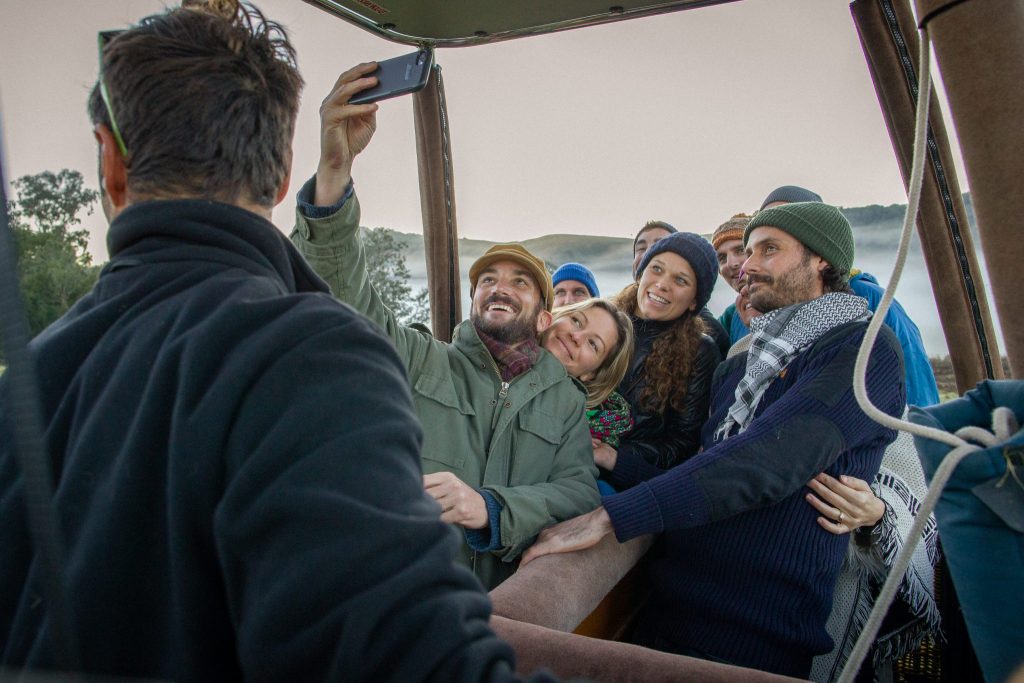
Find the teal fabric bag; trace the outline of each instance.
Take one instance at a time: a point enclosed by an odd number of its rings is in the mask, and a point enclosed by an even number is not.
[[[1003,683],[1024,661],[1024,430],[1018,429],[1007,440],[966,456],[955,469],[938,502],[935,511],[941,541],[973,645],[986,680],[990,683]],[[944,404],[925,408],[910,407],[909,420],[914,423],[952,432],[967,426],[977,426],[991,431],[993,410],[1001,406],[1009,408],[1016,418],[1017,425],[1024,423],[1024,381],[983,381],[961,398]],[[951,447],[927,438],[914,437],[928,483]]]

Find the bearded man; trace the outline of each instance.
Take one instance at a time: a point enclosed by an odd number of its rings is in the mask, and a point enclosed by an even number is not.
[[[814,656],[831,651],[833,643],[825,628],[836,580],[846,552],[849,537],[832,533],[818,522],[819,510],[805,502],[806,482],[822,471],[833,477],[845,474],[870,481],[896,432],[875,423],[860,408],[853,394],[853,369],[869,317],[866,300],[852,294],[847,285],[855,248],[849,223],[836,207],[808,202],[761,210],[744,229],[749,302],[766,314],[753,319],[750,349],[721,363],[713,379],[710,415],[702,433],[702,452],[666,473],[638,462],[634,488],[603,498],[602,508],[544,531],[523,562],[544,554],[587,548],[611,532],[622,542],[644,534],[663,533],[651,569],[652,596],[638,620],[635,642],[655,648],[806,679]],[[906,402],[902,353],[893,332],[883,326],[872,350],[865,377],[869,397],[883,412],[899,417]],[[833,523],[845,523],[841,509],[825,508]]]
[[[489,590],[516,571],[519,556],[544,527],[594,509],[599,502],[591,443],[584,415],[585,394],[567,374],[561,362],[538,345],[537,335],[552,323],[553,285],[542,261],[518,244],[498,244],[490,249],[470,267],[471,320],[456,327],[451,345],[417,330],[399,325],[370,283],[359,229],[360,211],[351,180],[352,159],[366,147],[374,131],[376,105],[349,105],[351,95],[373,84],[373,65],[363,64],[343,74],[322,107],[321,161],[316,174],[299,192],[296,228],[291,238],[316,271],[327,280],[335,295],[378,323],[391,338],[406,367],[424,434],[422,461],[425,490],[441,504],[443,520],[462,527],[465,537],[461,557]]]

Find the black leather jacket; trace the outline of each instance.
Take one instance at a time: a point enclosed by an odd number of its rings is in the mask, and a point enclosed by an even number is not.
[[[635,352],[630,369],[618,388],[618,392],[624,396],[632,408],[635,422],[633,430],[623,438],[618,451],[619,460],[640,457],[661,469],[670,469],[697,453],[700,443],[700,433],[709,411],[711,379],[721,359],[716,343],[707,335],[702,336],[692,372],[683,410],[679,412],[669,406],[663,413],[651,413],[637,409],[637,402],[645,384],[642,378],[643,365],[657,336],[668,328],[673,322],[654,322],[634,318]]]
[[[700,315],[701,319],[705,325],[705,333],[712,338],[716,345],[722,359],[725,359],[732,344],[730,337],[728,332],[719,320],[706,307],[701,310]]]

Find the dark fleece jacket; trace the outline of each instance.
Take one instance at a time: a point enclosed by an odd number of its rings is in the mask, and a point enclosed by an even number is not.
[[[108,240],[112,257],[92,292],[34,341],[58,511],[66,541],[65,575],[86,672],[178,680],[470,680],[511,678],[512,652],[488,630],[489,601],[472,575],[452,563],[459,542],[422,489],[418,457],[421,438],[404,372],[389,342],[371,323],[336,301],[273,224],[237,207],[197,200],[151,202],[130,207],[111,224]],[[46,668],[51,662],[51,633],[40,594],[40,570],[27,537],[21,477],[11,448],[9,386],[0,378],[0,667]]]

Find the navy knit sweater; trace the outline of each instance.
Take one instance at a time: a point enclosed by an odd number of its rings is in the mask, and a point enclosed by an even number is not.
[[[631,471],[616,471],[617,479],[638,482],[632,489],[603,499],[619,541],[650,533],[665,533],[652,567],[653,595],[641,619],[665,650],[698,652],[730,663],[806,678],[813,656],[830,651],[832,643],[824,628],[831,606],[833,588],[850,536],[829,534],[816,523],[817,512],[804,500],[806,482],[822,470],[836,476],[846,474],[870,481],[895,433],[874,423],[858,406],[852,390],[853,366],[866,323],[850,323],[826,334],[793,361],[769,386],[749,428],[716,444],[713,433],[733,403],[735,388],[745,372],[745,353],[719,366],[712,389],[711,413],[702,434],[703,452],[666,473],[635,459],[626,464]],[[902,354],[895,336],[884,327],[874,347],[867,372],[868,396],[889,415],[899,416],[905,403]]]

